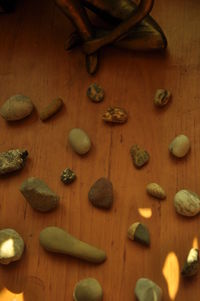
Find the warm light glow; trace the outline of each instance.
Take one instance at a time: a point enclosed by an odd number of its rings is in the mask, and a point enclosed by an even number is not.
[[[193,240],[193,242],[192,247],[198,249],[199,248],[198,239],[196,236]]]
[[[23,293],[17,294],[11,292],[5,288],[1,290],[0,293],[0,300],[5,301],[24,301]]]
[[[179,284],[179,263],[176,255],[174,252],[170,252],[167,256],[165,260],[164,266],[162,271],[165,278],[168,286],[168,290],[169,296],[171,300],[175,300],[177,292],[178,292]]]
[[[7,240],[2,243],[0,247],[0,256],[4,258],[10,257],[14,256],[15,252],[14,247],[13,238],[12,240],[11,238]]]
[[[138,208],[138,211],[141,216],[145,218],[150,218],[152,215],[152,209],[150,208]]]

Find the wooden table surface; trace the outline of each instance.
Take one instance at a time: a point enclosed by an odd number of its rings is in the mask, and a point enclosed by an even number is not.
[[[157,0],[153,9],[152,14],[162,27],[168,39],[168,49],[165,54],[143,54],[108,48],[101,51],[101,63],[99,73],[93,78],[86,73],[83,56],[80,49],[67,53],[62,45],[73,27],[50,0],[39,1],[21,1],[14,15],[0,15],[0,105],[10,96],[19,93],[30,96],[38,110],[55,97],[60,96],[65,101],[65,108],[54,118],[45,123],[40,122],[36,111],[28,118],[19,122],[7,123],[0,118],[0,152],[13,148],[28,148],[29,158],[25,167],[22,171],[0,179],[0,228],[13,228],[21,234],[27,246],[21,261],[0,268],[0,301],[71,301],[75,283],[85,277],[95,277],[101,283],[104,293],[103,301],[123,301],[134,300],[134,287],[138,278],[147,276],[162,287],[164,295],[163,300],[196,301],[200,299],[200,276],[186,281],[179,274],[191,246],[198,246],[200,218],[184,218],[177,215],[173,205],[173,199],[175,192],[186,187],[200,194],[200,48],[200,2],[196,0],[171,1]],[[45,252],[39,244],[38,238],[40,230],[50,225],[62,227],[80,239],[104,249],[108,258],[106,262],[100,265],[94,265],[64,256],[55,255]],[[35,176],[44,180],[61,198],[59,208],[51,213],[43,214],[34,211],[26,202],[19,190],[22,181],[31,176]],[[106,212],[92,207],[88,200],[88,190],[95,180],[102,176],[107,177],[112,181],[114,188],[114,204],[111,210]],[[67,144],[67,137],[69,130],[74,127],[81,127],[88,133],[92,141],[92,148],[87,156],[81,157],[75,154]],[[191,153],[181,161],[172,159],[168,151],[168,145],[175,136],[182,133],[188,135],[191,141]],[[127,239],[127,228],[137,220],[149,226],[151,237],[151,247],[146,248]],[[110,105],[121,106],[129,112],[129,121],[124,125],[111,127],[101,121],[101,113]],[[141,170],[137,170],[133,167],[129,152],[130,147],[135,142],[148,150],[151,156],[149,164]],[[163,110],[155,110],[153,103],[153,98],[156,88],[168,88],[173,94],[173,101]],[[106,94],[105,100],[98,104],[90,102],[86,96],[87,86],[95,81],[104,87]],[[158,182],[167,190],[167,201],[159,202],[147,196],[145,189],[148,182]],[[71,186],[65,186],[60,180],[60,173],[68,166],[76,171],[77,179]]]

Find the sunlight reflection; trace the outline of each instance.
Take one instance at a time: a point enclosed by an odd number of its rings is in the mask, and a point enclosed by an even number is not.
[[[196,237],[194,237],[192,247],[198,249],[199,247],[198,238]]]
[[[5,301],[24,301],[23,293],[17,294],[11,292],[5,288],[1,290],[0,293],[0,300]]]
[[[11,238],[3,242],[2,243],[0,246],[0,256],[4,258],[10,257],[14,256],[15,252],[14,248],[14,244],[13,239],[12,240]]]
[[[171,300],[175,300],[176,295],[178,291],[179,283],[179,264],[178,259],[175,253],[174,252],[170,252],[167,256],[165,260],[164,266],[162,271],[165,278],[168,286],[168,290],[169,296]]]
[[[152,215],[152,209],[150,208],[138,208],[138,211],[141,216],[145,218],[150,218]]]

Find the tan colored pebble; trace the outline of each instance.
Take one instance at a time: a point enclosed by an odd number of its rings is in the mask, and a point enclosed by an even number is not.
[[[171,92],[167,90],[163,89],[158,89],[156,92],[154,99],[154,104],[158,107],[162,107],[166,105],[171,99]]]
[[[103,113],[102,118],[105,122],[114,123],[124,123],[126,122],[128,118],[128,114],[127,113],[124,109],[117,107],[110,107]]]
[[[146,187],[146,189],[147,193],[153,197],[158,198],[156,199],[164,200],[166,198],[166,194],[164,190],[161,186],[156,183],[149,183]]]
[[[57,98],[53,100],[44,108],[43,109],[40,113],[39,116],[40,114],[40,118],[43,122],[44,121],[48,119],[54,115],[60,110],[63,105],[63,100],[61,98]]]

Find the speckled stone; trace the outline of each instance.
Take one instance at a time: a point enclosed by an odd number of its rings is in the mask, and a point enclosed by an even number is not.
[[[104,98],[104,92],[103,88],[99,85],[98,85],[95,83],[94,83],[90,85],[87,91],[87,95],[90,100],[97,103],[102,101]]]
[[[15,150],[9,150],[5,152],[0,153],[0,175],[3,175],[14,172],[23,168],[25,164],[28,154],[27,150],[17,149],[13,149]]]
[[[145,150],[141,148],[136,144],[131,147],[130,152],[134,166],[139,169],[143,167],[146,163],[147,164],[150,158],[149,153]]]

